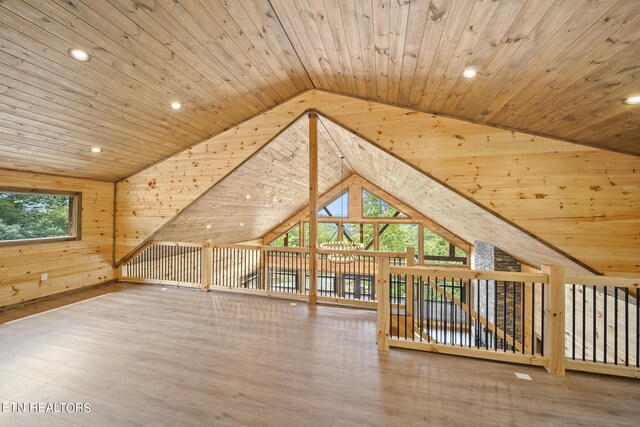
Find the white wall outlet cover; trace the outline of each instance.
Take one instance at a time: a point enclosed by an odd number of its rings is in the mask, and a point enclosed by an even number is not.
[[[532,381],[532,379],[528,374],[520,373],[515,373],[515,376],[519,379]]]
[[[48,280],[48,273],[42,273],[41,276],[41,280],[44,281]]]

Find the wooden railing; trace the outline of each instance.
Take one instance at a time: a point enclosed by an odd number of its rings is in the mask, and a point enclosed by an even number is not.
[[[257,293],[272,296],[309,300],[309,248],[236,245],[217,245],[212,248],[213,261],[211,287],[213,289]],[[346,252],[322,249],[317,249],[318,282],[317,301],[377,307],[376,287],[377,263],[379,258],[387,259],[392,263],[401,265],[406,263],[407,252],[359,251],[350,251],[346,253],[354,257],[353,261],[345,263],[331,262],[330,256]]]
[[[377,285],[379,289],[378,312],[378,345],[380,350],[398,347],[533,365],[543,366],[551,373],[561,375],[568,369],[635,377],[640,377],[638,357],[638,280],[595,276],[565,276],[563,267],[543,266],[543,273],[536,274],[389,265],[387,260],[381,259]]]
[[[624,278],[600,276],[567,276],[564,296],[566,303],[565,319],[567,331],[566,340],[566,364],[568,369],[627,376],[640,378],[640,330],[640,296],[638,290],[640,286],[640,278]]]
[[[146,247],[135,256],[122,265],[121,272],[122,280],[145,283],[153,283],[191,287],[200,287],[202,282],[201,270],[203,246],[197,244],[181,243],[157,242]]]
[[[563,267],[544,265],[542,273],[519,273],[472,270],[448,266],[416,267],[415,251],[409,247],[406,252],[352,251],[354,261],[347,263],[330,262],[329,256],[340,252],[317,249],[318,286],[317,301],[378,307],[378,344],[380,349],[399,347],[541,366],[555,374],[561,374],[568,369],[640,378],[639,279],[598,276],[565,276]],[[309,248],[236,245],[217,246],[158,242],[150,245],[122,266],[122,280],[250,293],[309,301]]]

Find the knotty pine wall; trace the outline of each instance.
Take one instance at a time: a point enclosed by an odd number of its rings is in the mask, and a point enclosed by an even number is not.
[[[0,186],[78,192],[82,192],[82,239],[77,241],[28,244],[0,247],[0,307],[108,281],[115,278],[113,266],[113,234],[114,184],[107,182],[10,171],[0,170]],[[41,281],[41,273],[48,273],[48,280]]]

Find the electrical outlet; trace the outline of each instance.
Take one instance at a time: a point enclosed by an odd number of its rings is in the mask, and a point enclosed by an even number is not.
[[[45,281],[48,280],[48,273],[42,273],[41,276],[41,281]]]

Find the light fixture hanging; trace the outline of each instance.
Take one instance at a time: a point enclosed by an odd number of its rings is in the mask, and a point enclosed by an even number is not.
[[[360,258],[351,252],[365,249],[362,243],[357,243],[352,240],[345,242],[343,238],[344,232],[342,219],[345,213],[344,202],[344,156],[341,156],[341,188],[340,199],[341,209],[338,227],[337,240],[323,243],[319,246],[323,248],[334,252],[327,254],[327,259],[329,262],[345,264],[354,262]]]

